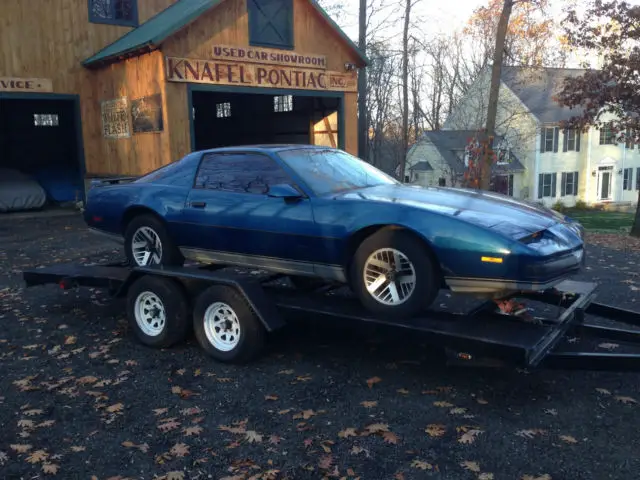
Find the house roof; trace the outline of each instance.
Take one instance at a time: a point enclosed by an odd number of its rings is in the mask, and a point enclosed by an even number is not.
[[[437,131],[430,131],[424,132],[423,139],[433,144],[437,149],[451,169],[458,173],[462,173],[466,168],[464,163],[465,149],[466,145],[477,135],[477,131],[473,130],[441,130]],[[500,164],[494,163],[492,167],[493,174],[521,172],[525,170],[524,166],[514,154],[510,152],[509,164]],[[504,137],[496,136],[493,143],[498,143],[502,141]]]
[[[501,78],[504,83],[542,123],[557,123],[570,118],[581,113],[582,109],[578,107],[571,109],[557,103],[553,98],[559,91],[565,77],[576,77],[581,76],[587,71],[583,69],[547,68],[504,66],[502,70]]]
[[[115,61],[147,51],[155,50],[168,38],[197,19],[208,10],[220,4],[226,0],[178,0],[145,22],[82,62],[82,66],[89,67],[96,66]],[[336,32],[364,65],[368,65],[369,61],[354,43],[337,24],[315,0],[308,0],[312,6]]]

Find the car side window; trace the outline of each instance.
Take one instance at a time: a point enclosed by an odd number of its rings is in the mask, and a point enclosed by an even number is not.
[[[206,154],[203,158],[196,179],[194,187],[215,190],[239,193],[267,194],[271,185],[286,183],[294,186],[289,176],[274,160],[265,155],[252,153],[234,153],[232,154]]]

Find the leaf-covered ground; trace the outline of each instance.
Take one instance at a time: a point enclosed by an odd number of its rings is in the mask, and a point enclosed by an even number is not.
[[[265,356],[248,366],[229,366],[213,362],[191,341],[179,347],[160,352],[137,344],[126,324],[122,303],[112,301],[102,292],[88,289],[66,292],[54,286],[23,289],[20,269],[57,262],[119,259],[118,247],[87,234],[79,217],[0,220],[0,423],[0,478],[128,479],[287,479],[424,479],[637,479],[640,468],[637,434],[640,417],[640,375],[629,373],[488,371],[446,367],[415,334],[344,326],[293,325],[271,338]],[[597,236],[583,278],[600,281],[600,300],[640,311],[640,253],[636,246]]]

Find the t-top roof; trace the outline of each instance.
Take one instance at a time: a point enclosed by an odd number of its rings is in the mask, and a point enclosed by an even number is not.
[[[82,65],[86,67],[96,66],[112,61],[116,61],[120,58],[133,55],[145,50],[152,50],[156,48],[166,39],[194,21],[208,10],[220,4],[226,0],[179,0],[174,3],[139,26],[124,35],[92,56],[83,61]],[[368,65],[369,61],[354,43],[318,3],[314,0],[308,0],[312,6],[327,22],[332,29],[344,40],[347,45],[357,56],[364,65]]]

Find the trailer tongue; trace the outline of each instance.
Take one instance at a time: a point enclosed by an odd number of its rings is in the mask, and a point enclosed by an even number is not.
[[[249,276],[225,271],[224,266],[188,266],[176,268],[148,267],[130,267],[125,264],[91,265],[60,264],[23,271],[23,279],[28,287],[55,283],[65,289],[80,287],[106,288],[115,298],[127,298],[128,317],[139,340],[148,345],[166,347],[184,340],[192,327],[202,347],[215,359],[228,362],[248,361],[260,353],[265,333],[285,326],[287,319],[323,318],[383,325],[411,330],[435,346],[444,348],[452,361],[469,365],[489,362],[523,368],[586,369],[597,370],[640,370],[640,313],[594,302],[597,284],[586,282],[565,281],[550,291],[520,296],[526,299],[557,307],[562,311],[559,315],[525,321],[520,316],[502,313],[495,302],[488,301],[464,314],[433,310],[408,320],[374,318],[352,297],[332,294],[336,287],[328,286],[313,290],[293,289],[278,283],[285,275]],[[587,321],[589,314],[617,324],[605,325]],[[149,329],[147,325],[159,325],[153,315],[164,317],[163,328]],[[144,307],[151,304],[149,298],[153,298],[154,310]]]

